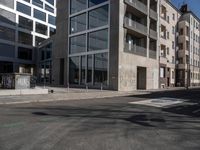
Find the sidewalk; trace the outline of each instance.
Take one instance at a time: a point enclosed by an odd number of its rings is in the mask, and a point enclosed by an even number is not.
[[[117,97],[124,96],[135,95],[148,94],[154,92],[160,92],[178,90],[183,90],[186,88],[177,88],[163,89],[153,90],[143,91],[123,92],[116,91],[100,90],[91,89],[85,90],[87,89],[69,88],[71,89],[64,88],[48,87],[44,87],[55,92],[51,93],[50,93],[46,95],[33,95],[13,96],[0,96],[0,105],[5,104],[18,104],[23,103],[42,102],[58,101],[67,100],[78,100],[89,99],[102,98]]]

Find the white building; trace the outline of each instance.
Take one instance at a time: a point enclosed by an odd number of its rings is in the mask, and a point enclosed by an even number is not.
[[[0,0],[0,73],[9,73],[13,72],[22,73],[33,73],[35,68],[36,52],[35,47],[40,44],[43,40],[48,38],[55,34],[56,30],[55,22],[56,18],[56,0]]]

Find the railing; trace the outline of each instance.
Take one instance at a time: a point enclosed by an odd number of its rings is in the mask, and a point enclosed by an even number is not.
[[[151,17],[157,20],[158,19],[158,15],[157,12],[153,11],[155,10],[150,9],[150,17]]]
[[[125,0],[126,3],[134,7],[144,13],[147,14],[147,6],[141,2],[137,0]]]
[[[157,52],[154,50],[149,50],[149,58],[156,59],[157,57]]]
[[[126,26],[132,29],[133,30],[135,30],[146,35],[147,33],[147,27],[144,25],[132,20],[132,19],[127,18],[129,17],[125,17],[125,26]]]
[[[127,43],[125,43],[125,50],[126,52],[130,52],[136,54],[136,55],[145,56],[146,57],[147,56],[147,52],[146,48],[140,46],[134,45]]]
[[[156,39],[157,39],[157,32],[151,29],[150,30],[150,36]]]

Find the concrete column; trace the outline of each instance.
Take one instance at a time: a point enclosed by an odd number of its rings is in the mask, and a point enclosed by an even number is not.
[[[150,23],[150,0],[147,0],[147,9],[148,7],[147,14],[148,12],[147,17],[147,58],[149,58],[149,53],[150,41],[149,37]]]

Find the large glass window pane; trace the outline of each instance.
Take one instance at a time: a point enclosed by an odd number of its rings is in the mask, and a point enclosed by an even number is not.
[[[105,50],[108,49],[108,29],[104,30],[102,30],[90,33],[89,34],[89,43],[88,41],[89,45],[89,51],[101,50]]]
[[[86,56],[81,56],[81,84],[85,84],[86,82]]]
[[[21,59],[28,60],[32,60],[32,49],[30,49],[22,47],[18,47],[18,58]]]
[[[53,25],[57,24],[56,23],[56,17],[49,15],[48,16],[48,23],[52,24]]]
[[[47,26],[40,23],[36,22],[36,32],[44,35],[47,35]]]
[[[83,35],[77,36],[70,38],[70,54],[78,53],[85,52],[86,52],[86,35],[85,34]]]
[[[17,2],[17,11],[19,11],[20,12],[28,15],[31,16],[31,7],[28,6],[24,4]]]
[[[52,5],[54,5],[54,0],[45,0]]]
[[[32,0],[32,4],[41,8],[43,8],[43,2],[40,0]]]
[[[15,24],[16,20],[16,15],[15,14],[8,11],[0,8],[0,15],[1,13],[0,18],[0,22],[9,23],[7,24],[15,25],[16,23]]]
[[[71,10],[70,8],[71,12],[71,13],[75,13],[85,9],[87,8],[87,0],[71,0]]]
[[[50,37],[56,34],[56,29],[50,27],[49,31],[50,33]]]
[[[33,29],[33,21],[30,19],[20,16],[19,17],[19,27],[32,31]]]
[[[40,20],[45,21],[46,21],[46,13],[43,12],[38,10],[34,9],[34,17]]]
[[[45,4],[45,10],[50,11],[48,12],[54,13],[54,8],[50,7],[50,6]]]
[[[103,53],[99,54],[95,54],[94,61],[94,84],[98,85],[101,84],[107,85],[108,69],[108,54],[106,53]]]
[[[18,35],[18,42],[23,44],[32,45],[32,35],[27,33],[21,32],[19,30]]]
[[[37,37],[36,35],[35,40],[35,46],[37,46],[41,44],[45,39],[40,37]]]
[[[89,26],[90,30],[92,28],[100,27],[103,26],[108,25],[108,5],[104,5],[106,6],[103,6],[94,10],[90,11],[89,14]]]
[[[7,40],[14,42],[15,42],[15,30],[2,26],[0,26],[0,39]]]
[[[86,14],[85,13],[80,15],[79,15],[72,18],[71,19],[70,21],[71,25],[71,33],[74,33],[86,30]]]
[[[10,57],[14,58],[15,56],[15,46],[10,45],[6,44],[0,43],[0,56],[6,57]]]
[[[92,84],[92,79],[93,65],[93,60],[92,55],[88,55],[87,58],[87,84]]]
[[[79,64],[79,57],[71,57],[69,61],[70,65],[69,63],[69,73],[70,71],[69,78],[70,84],[79,84],[79,78],[80,80],[79,75],[79,67],[80,69]]]
[[[109,1],[107,0],[89,0],[89,5],[90,7],[96,5],[97,5],[104,2]]]

